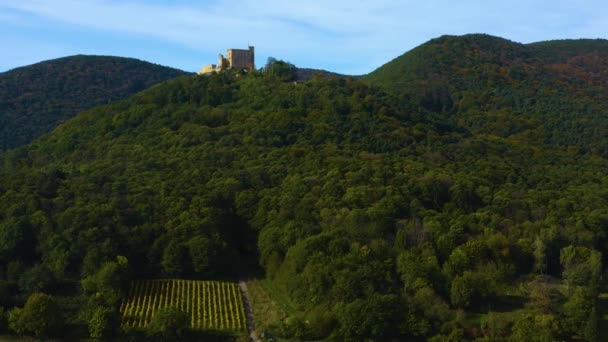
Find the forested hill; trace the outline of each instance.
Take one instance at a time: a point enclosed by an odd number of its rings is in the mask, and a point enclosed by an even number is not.
[[[28,143],[42,134],[49,132],[59,124],[82,111],[99,105],[126,98],[159,82],[185,74],[183,71],[129,58],[102,56],[91,56],[77,55],[43,62],[11,70],[0,74],[0,151]]]
[[[551,146],[564,146],[608,155],[608,114],[608,88],[605,83],[608,76],[608,40],[557,40],[524,45],[488,35],[475,34],[463,36],[444,36],[430,41],[406,53],[364,77],[368,82],[380,86],[400,98],[404,105],[413,105],[412,109],[442,114],[444,119],[455,122],[477,134],[491,134],[503,137],[516,136],[529,129],[536,128],[534,136]]]
[[[349,77],[353,77],[328,71],[319,69],[301,68],[296,68],[296,74],[295,79],[298,81],[306,81],[310,80],[317,75],[321,77],[332,78]]]
[[[262,278],[269,293],[286,312],[288,318],[263,324],[264,336],[295,340],[404,340],[459,341],[475,339],[521,341],[596,340],[605,335],[605,261],[608,254],[608,163],[598,138],[564,146],[547,134],[549,113],[539,116],[533,102],[499,102],[505,75],[494,70],[495,58],[509,60],[528,47],[479,35],[478,48],[458,59],[417,58],[401,73],[421,89],[402,81],[389,92],[390,83],[376,81],[385,89],[354,79],[317,77],[307,82],[294,82],[260,72],[236,73],[231,71],[205,76],[184,76],[156,85],[126,100],[85,111],[34,142],[7,152],[0,165],[0,305],[10,312],[9,326],[16,332],[23,320],[16,320],[25,299],[40,291],[56,297],[65,330],[117,333],[118,308],[129,280],[151,278],[222,279],[254,274]],[[560,109],[591,98],[603,106],[603,98],[587,94],[577,75],[537,84],[525,68],[521,83],[534,82],[539,100],[567,85],[573,93],[560,99]],[[486,79],[484,83],[472,76],[459,79],[435,70],[460,70],[457,63]],[[473,104],[455,106],[458,90],[471,96]],[[443,51],[443,41],[459,41],[448,36],[423,46]],[[579,128],[574,125],[557,130],[566,137]],[[461,39],[468,47],[473,36]],[[467,121],[476,112],[478,121]]]

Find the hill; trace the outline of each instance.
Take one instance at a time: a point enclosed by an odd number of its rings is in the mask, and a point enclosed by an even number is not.
[[[186,72],[134,59],[104,56],[89,56],[77,55],[43,62],[11,70],[0,74],[0,151],[28,143],[39,136],[50,131],[58,125],[84,110],[97,106],[126,98],[157,83],[185,74]]]
[[[537,127],[537,136],[550,146],[569,146],[587,151],[592,150],[605,156],[608,152],[608,143],[603,132],[608,131],[608,100],[608,90],[605,86],[606,72],[608,65],[608,40],[568,40],[544,42],[526,45],[491,36],[490,35],[445,36],[432,40],[393,60],[366,76],[366,80],[397,96],[404,103],[413,105],[413,109],[442,114],[442,118],[459,124],[475,133],[493,134],[504,137],[513,136],[530,127]]]
[[[567,146],[545,138],[543,116],[537,116],[534,106],[500,103],[505,74],[493,72],[495,65],[524,57],[528,47],[488,36],[470,36],[462,41],[451,36],[423,46],[402,73],[419,84],[435,79],[447,92],[430,96],[405,82],[389,91],[389,83],[377,87],[353,78],[315,78],[307,82],[286,82],[269,74],[224,72],[207,76],[183,76],[154,86],[125,100],[85,111],[30,144],[5,153],[0,166],[0,305],[10,310],[12,330],[20,329],[15,318],[38,291],[53,295],[64,314],[66,330],[111,333],[130,281],[155,278],[228,279],[256,275],[289,317],[264,324],[266,337],[296,340],[497,340],[508,337],[516,341],[599,339],[604,310],[599,293],[606,291],[604,257],[608,251],[608,162],[596,140]],[[475,101],[461,112],[453,94],[464,91]],[[466,78],[435,70],[459,70],[455,63],[479,76]],[[569,87],[584,100],[587,84],[578,84],[573,73]],[[560,82],[549,80],[536,89],[540,99]],[[473,42],[477,48],[457,59],[450,51],[468,51]],[[569,95],[562,103],[578,106],[578,95]],[[473,115],[475,107],[480,118],[476,125],[464,119]],[[445,60],[433,61],[446,43]],[[576,126],[562,131],[567,137]]]
[[[316,75],[323,77],[329,78],[352,77],[352,76],[345,75],[332,72],[324,70],[317,69],[303,68],[296,68],[296,79],[299,81],[307,81],[312,79]]]
[[[527,47],[531,49],[533,55],[536,56],[545,62],[554,63],[566,63],[570,58],[588,55],[604,55],[608,54],[608,40],[602,39],[579,39],[577,40],[556,40],[546,41],[528,44]]]

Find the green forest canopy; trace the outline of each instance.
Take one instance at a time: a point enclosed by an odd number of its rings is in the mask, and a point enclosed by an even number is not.
[[[587,57],[576,63],[568,57],[562,64],[520,63],[530,48],[487,36],[442,37],[417,49],[433,49],[432,59],[406,55],[369,75],[367,80],[314,78],[304,83],[284,82],[272,75],[224,73],[208,76],[186,76],[157,85],[127,100],[86,111],[32,144],[7,152],[0,170],[0,262],[4,267],[0,302],[6,308],[21,306],[31,293],[45,292],[63,299],[68,316],[65,324],[82,325],[104,315],[94,313],[115,308],[129,279],[152,277],[235,277],[259,268],[278,296],[285,296],[298,311],[266,333],[287,338],[383,339],[388,337],[451,340],[512,336],[513,340],[597,339],[608,221],[608,185],[605,137],[591,129],[606,126],[604,91],[594,79],[584,83],[560,69],[567,66],[588,70]],[[406,83],[389,80],[396,74],[382,71],[401,62]],[[458,65],[451,53],[466,51]],[[519,74],[508,72],[515,65],[523,66]],[[580,137],[572,132],[575,128],[587,133]]]
[[[80,112],[90,108],[126,98],[157,83],[185,74],[183,71],[146,62],[131,58],[77,55],[43,62],[11,70],[0,74],[0,152],[26,144],[43,134],[49,132],[61,123],[71,118]]]

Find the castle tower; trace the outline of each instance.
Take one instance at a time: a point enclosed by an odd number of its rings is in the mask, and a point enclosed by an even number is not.
[[[254,70],[254,46],[249,46],[248,50],[242,49],[228,49],[226,57],[228,68]]]
[[[208,73],[214,71],[218,71],[222,69],[228,69],[232,68],[236,69],[255,70],[255,63],[254,65],[255,58],[255,51],[254,46],[248,46],[248,50],[242,49],[228,49],[226,53],[226,58],[223,54],[219,54],[218,58],[218,62],[217,66],[212,64],[206,66],[197,73],[202,74]]]
[[[221,54],[219,54],[218,61],[218,68],[221,69],[228,68],[231,66],[228,60]]]
[[[250,57],[250,61],[251,69],[255,69],[255,55],[254,46],[249,46]]]

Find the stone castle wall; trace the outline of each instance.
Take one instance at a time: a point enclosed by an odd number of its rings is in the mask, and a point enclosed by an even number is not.
[[[254,47],[250,45],[248,50],[240,49],[228,49],[225,58],[221,53],[219,56],[217,65],[213,64],[208,65],[203,67],[197,74],[204,74],[209,73],[215,71],[219,71],[225,68],[243,69],[252,70],[256,68],[254,63],[255,57]]]
[[[203,67],[198,73],[199,74],[204,74],[212,72],[216,70],[217,69],[215,64],[211,64]]]
[[[249,47],[249,50],[235,49],[229,49],[227,52],[227,56],[229,67],[233,68],[244,69],[254,69],[254,47]]]

